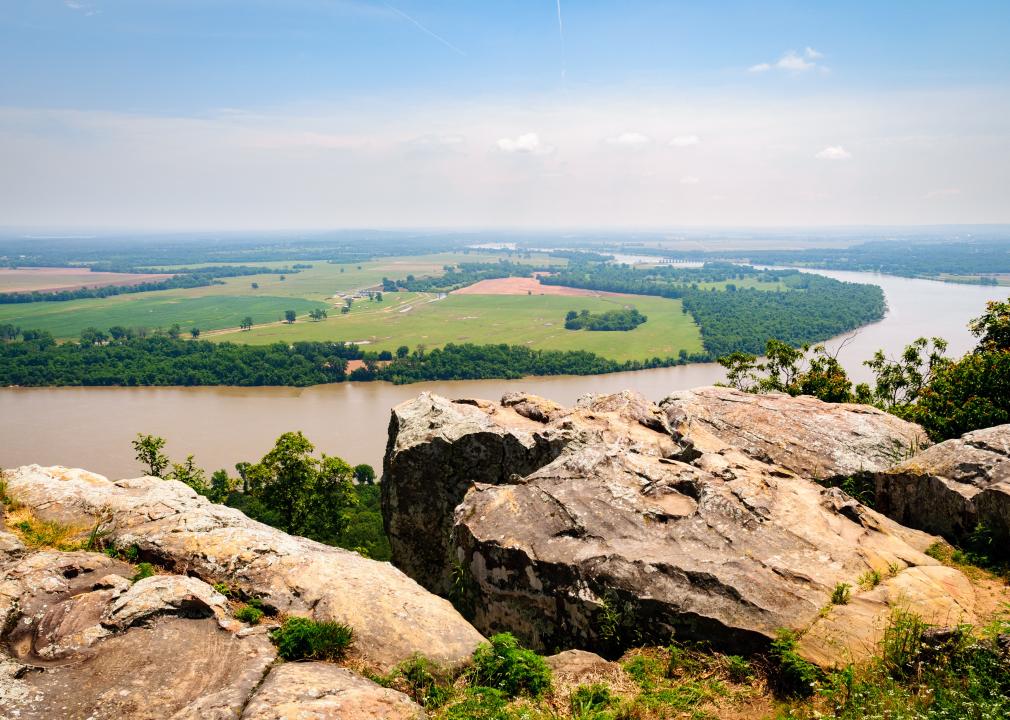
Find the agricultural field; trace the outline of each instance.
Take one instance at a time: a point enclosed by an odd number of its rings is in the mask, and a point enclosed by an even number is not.
[[[702,352],[700,333],[691,316],[683,312],[681,301],[647,296],[487,295],[456,293],[441,297],[423,293],[387,293],[382,304],[363,300],[355,302],[349,314],[341,314],[338,308],[330,309],[328,319],[320,321],[300,320],[293,324],[275,324],[245,332],[217,333],[210,339],[259,344],[305,340],[335,340],[364,343],[373,351],[394,350],[401,344],[413,348],[421,343],[430,349],[447,343],[504,344],[526,345],[537,349],[584,350],[619,361],[676,356],[683,349],[689,353]],[[630,331],[622,332],[571,331],[564,328],[564,317],[569,310],[599,312],[635,306],[649,321]]]
[[[311,268],[287,274],[283,281],[277,273],[223,278],[221,284],[203,287],[125,294],[102,298],[18,304],[0,304],[0,323],[10,323],[25,329],[47,330],[59,339],[76,338],[85,327],[104,329],[117,325],[128,327],[165,328],[177,323],[184,329],[197,327],[204,331],[238,327],[245,317],[252,317],[256,324],[277,322],[289,308],[302,317],[315,308],[333,308],[333,295],[379,284],[383,277],[402,278],[409,274],[420,276],[440,274],[444,266],[464,262],[495,262],[504,255],[478,253],[443,253],[430,255],[387,258],[370,262],[343,265],[314,261]],[[544,263],[548,257],[541,255],[529,260],[512,259],[517,262]],[[288,264],[283,262],[249,263],[274,268]],[[551,259],[552,264],[563,265],[563,259]],[[84,271],[77,276],[100,275]],[[187,266],[176,266],[168,269],[184,270]]]
[[[171,274],[154,274],[99,272],[92,272],[87,268],[74,267],[58,268],[0,268],[0,293],[65,290],[87,287],[92,288],[113,285],[129,285],[162,280],[171,276]]]

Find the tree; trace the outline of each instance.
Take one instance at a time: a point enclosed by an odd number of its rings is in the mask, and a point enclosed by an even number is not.
[[[258,282],[251,282],[251,288],[254,289],[254,290],[259,288]]]
[[[383,293],[380,291],[375,293],[374,298],[375,302],[383,302]]]
[[[309,314],[311,319],[315,321],[319,321],[325,319],[327,316],[327,310],[320,308],[316,308],[311,310]]]
[[[286,281],[286,276],[282,274],[279,276],[279,280],[282,281]]]
[[[190,454],[183,463],[172,463],[172,469],[168,474],[166,478],[176,480],[185,484],[202,495],[206,495],[209,489],[206,480],[205,474],[203,470],[196,466],[194,456]]]
[[[409,347],[405,345],[402,345],[397,348],[395,353],[397,358],[405,358],[409,353]]]
[[[155,477],[162,477],[165,470],[169,465],[169,459],[161,452],[165,444],[165,440],[160,437],[138,433],[137,438],[132,441],[136,460],[147,468],[148,475]]]
[[[102,345],[108,340],[108,336],[105,333],[98,329],[93,327],[87,327],[82,330],[80,334],[81,345],[90,346]]]
[[[296,311],[292,310],[285,310],[284,315],[286,322],[290,324],[295,322],[296,318]]]
[[[885,410],[899,413],[913,404],[938,370],[952,362],[945,355],[948,343],[940,338],[927,339],[920,337],[906,347],[898,359],[888,359],[882,350],[878,350],[872,359],[863,363],[874,372],[876,382],[871,397],[874,404]]]
[[[1010,350],[1010,299],[1006,302],[991,301],[987,303],[985,313],[969,322],[969,330],[980,340],[974,352],[989,352]]]
[[[354,476],[358,483],[364,485],[369,485],[373,484],[376,476],[375,472],[371,465],[365,464],[360,464],[355,466],[353,470]]]
[[[198,327],[194,327],[190,329],[190,333],[193,339],[197,339],[200,335],[201,331]]]
[[[253,325],[253,320],[251,316],[247,316],[241,321],[240,328],[243,330],[250,330]]]
[[[20,329],[12,324],[8,323],[0,324],[0,339],[8,342],[13,341],[17,338],[20,333]]]
[[[173,324],[168,330],[168,336],[173,339],[178,339],[181,334],[181,328],[179,324]]]
[[[227,499],[230,493],[234,491],[236,487],[236,482],[228,476],[227,472],[223,469],[219,469],[212,474],[209,486],[206,495],[211,502],[220,503],[224,503]]]

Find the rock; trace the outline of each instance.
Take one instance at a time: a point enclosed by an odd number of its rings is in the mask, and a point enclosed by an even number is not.
[[[877,505],[881,512],[906,525],[942,535],[953,541],[963,540],[981,522],[988,526],[1000,541],[1006,542],[1010,536],[1010,425],[1002,425],[967,433],[959,439],[946,440],[875,476]]]
[[[142,559],[153,561],[175,573],[197,577],[208,583],[224,582],[262,600],[265,605],[285,613],[341,622],[352,627],[356,636],[353,653],[358,659],[384,672],[417,652],[442,663],[453,664],[466,660],[483,638],[448,602],[429,593],[390,564],[365,559],[358,554],[289,535],[252,520],[238,510],[211,503],[181,483],[148,477],[115,482],[83,470],[29,466],[7,472],[8,492],[42,518],[86,526],[102,521],[107,540],[121,547],[137,546]]]
[[[970,588],[953,602],[946,595],[964,577],[924,554],[934,537],[903,527],[852,499],[839,489],[822,487],[782,466],[761,461],[703,429],[665,421],[671,414],[630,393],[584,399],[568,413],[552,407],[538,430],[510,408],[475,402],[462,407],[428,394],[394,409],[384,483],[395,497],[439,497],[427,510],[448,505],[460,491],[455,478],[476,479],[455,508],[447,550],[439,559],[420,548],[446,520],[416,512],[404,526],[430,529],[416,538],[399,537],[406,568],[433,576],[456,574],[456,601],[485,635],[508,629],[533,648],[584,648],[610,655],[630,646],[678,638],[704,640],[727,652],[763,650],[781,627],[809,631],[803,653],[823,664],[844,663],[873,649],[860,645],[877,633],[877,623],[898,601],[897,587],[915,588],[924,615],[953,612],[970,623],[975,602]],[[848,451],[832,456],[825,444],[806,456],[823,478],[857,465],[860,451],[869,454],[861,467],[875,466],[879,444],[858,442],[859,412],[844,411],[836,421],[830,412],[820,417],[820,430],[828,438],[853,437]],[[844,581],[855,587],[858,577],[870,569],[893,576],[878,593],[855,591],[862,613],[818,631],[835,585]],[[780,415],[809,413],[810,399],[775,398]],[[387,523],[396,526],[411,509],[392,503],[384,505]],[[501,448],[548,446],[551,453],[504,453]],[[438,458],[449,459],[453,473],[448,474]],[[870,424],[889,424],[872,413]],[[508,458],[519,457],[515,471]],[[416,460],[403,463],[402,452]],[[544,464],[529,471],[534,459]]]
[[[554,674],[583,675],[612,667],[614,663],[608,661],[599,655],[582,650],[567,650],[545,658],[546,663]]]
[[[821,481],[884,470],[930,444],[925,432],[918,426],[867,405],[823,402],[810,396],[791,397],[785,394],[752,394],[725,387],[705,387],[672,393],[660,403],[674,429],[712,451],[724,444],[738,447],[753,458],[776,465],[807,479]]]
[[[170,575],[156,575],[138,581],[112,603],[102,617],[102,624],[112,628],[123,629],[145,622],[158,615],[172,614],[193,618],[203,618],[215,616],[223,619],[227,614],[227,599],[206,583],[196,578]]]
[[[273,669],[251,700],[241,716],[243,720],[420,720],[426,717],[424,711],[404,694],[378,685],[355,674],[347,669],[324,663],[286,663]]]
[[[26,550],[25,546],[18,536],[5,530],[0,525],[0,566],[10,560],[18,557],[24,554]]]

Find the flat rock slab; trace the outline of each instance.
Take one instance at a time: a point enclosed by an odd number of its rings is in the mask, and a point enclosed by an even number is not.
[[[209,583],[226,582],[281,612],[348,624],[355,631],[354,655],[362,661],[384,671],[418,652],[439,662],[453,664],[465,661],[483,638],[446,600],[431,594],[390,564],[368,560],[355,553],[293,536],[252,520],[238,510],[211,503],[180,482],[148,477],[114,482],[85,470],[28,466],[8,471],[8,492],[43,518],[87,526],[103,520],[108,539],[121,547],[137,546],[142,558],[153,560],[177,574],[196,576]]]
[[[392,689],[384,688],[343,668],[324,663],[286,663],[273,669],[251,700],[242,715],[242,720],[420,720],[427,717],[422,708],[405,695]]]
[[[895,605],[898,593],[854,593],[868,609],[848,624],[817,633],[835,585],[844,582],[856,587],[859,576],[874,569],[896,586],[911,580],[910,570],[940,565],[923,552],[936,538],[901,526],[834,488],[826,488],[784,466],[757,459],[754,449],[738,448],[699,427],[685,434],[669,413],[631,393],[585,398],[568,410],[534,397],[507,397],[502,405],[480,401],[451,402],[428,394],[395,409],[384,481],[386,492],[395,497],[441,496],[431,507],[452,504],[460,477],[473,480],[453,511],[447,550],[440,559],[418,552],[412,566],[430,577],[453,576],[455,599],[482,632],[512,631],[533,648],[583,648],[614,656],[627,647],[678,638],[704,640],[725,651],[763,650],[781,627],[811,632],[805,654],[825,664],[850,662],[857,646],[874,633],[872,625]],[[944,597],[955,571],[914,573],[925,615],[951,610]],[[540,456],[543,465],[530,471],[528,453],[513,473],[503,448],[549,446],[555,451]],[[845,465],[873,466],[877,445],[870,443],[863,465],[854,460],[861,446],[855,442],[844,460],[825,458],[818,466],[826,477]],[[846,430],[832,430],[830,412],[819,420],[824,435],[842,438],[863,420],[842,419]],[[449,480],[438,463],[402,462],[402,455],[450,459],[454,470]],[[971,622],[974,603],[970,588],[957,607],[960,618]],[[783,414],[796,402],[805,414],[809,401],[784,397],[774,399]],[[401,553],[408,555],[429,536],[401,539]],[[399,504],[384,505],[387,522],[397,524]],[[447,522],[432,516],[429,528]],[[408,519],[420,526],[422,515]]]
[[[880,510],[903,524],[943,535],[953,541],[963,540],[981,521],[1003,542],[1010,540],[1010,425],[1001,425],[967,433],[960,438],[944,441],[905,461],[875,476],[877,505]]]
[[[825,480],[881,471],[930,445],[928,437],[919,426],[869,406],[843,403],[826,403],[809,396],[794,397],[784,394],[752,394],[725,387],[704,387],[670,394],[660,405],[677,431],[712,450],[718,449],[718,442],[737,447],[754,458],[781,467],[809,480]]]

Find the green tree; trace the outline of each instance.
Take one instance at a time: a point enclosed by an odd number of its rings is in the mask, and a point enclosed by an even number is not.
[[[406,357],[409,353],[409,347],[405,345],[402,345],[397,348],[395,353],[397,358],[401,359]]]
[[[364,485],[370,485],[374,483],[376,476],[375,471],[371,465],[365,464],[357,464],[353,470],[354,476],[358,483]]]
[[[178,339],[181,334],[181,328],[179,324],[173,324],[168,330],[168,336],[173,339]]]
[[[166,441],[160,437],[138,433],[137,438],[132,443],[137,461],[146,467],[149,476],[162,477],[165,470],[170,464],[169,459],[162,452]]]
[[[253,325],[253,320],[251,316],[246,316],[242,321],[240,325],[241,329],[246,331],[251,329]]]
[[[190,329],[191,338],[196,339],[200,336],[201,331],[198,327],[194,327]]]
[[[172,468],[166,478],[176,480],[185,484],[199,493],[206,495],[209,489],[207,483],[204,471],[195,464],[195,460],[193,455],[189,455],[183,463],[172,463]]]
[[[284,315],[286,322],[290,324],[295,322],[296,318],[296,311],[292,310],[285,310]]]
[[[987,303],[985,312],[979,317],[972,320],[969,324],[970,331],[980,340],[975,352],[990,352],[1010,350],[1010,300],[1005,302],[991,301]]]
[[[872,359],[863,363],[873,371],[876,380],[871,397],[874,404],[885,410],[901,414],[913,404],[938,370],[950,364],[950,359],[945,356],[947,342],[939,337],[929,340],[920,337],[905,348],[900,357],[893,359],[887,358],[882,350],[878,350]]]

